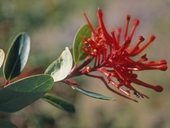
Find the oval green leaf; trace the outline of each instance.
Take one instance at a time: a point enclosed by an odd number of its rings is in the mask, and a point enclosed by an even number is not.
[[[10,122],[6,120],[0,120],[0,127],[3,128],[17,128],[15,125]]]
[[[79,63],[79,61],[87,56],[88,55],[84,53],[81,48],[83,45],[82,40],[83,42],[83,38],[81,37],[90,38],[91,36],[91,31],[88,25],[86,24],[82,26],[77,33],[74,39],[73,44],[73,55],[74,63],[77,64]]]
[[[6,87],[2,89],[0,89],[0,111],[7,112],[14,112],[19,110],[29,105],[40,98],[44,96],[43,95],[51,89],[54,83],[53,78],[49,75],[39,74],[41,75],[37,75],[25,78],[10,84]]]
[[[105,100],[110,100],[113,98],[106,96],[105,96],[101,94],[94,92],[86,90],[76,86],[72,87],[72,88],[81,93],[87,96],[98,99]]]
[[[22,33],[17,36],[16,37],[13,42],[13,43],[10,48],[9,50],[5,61],[3,70],[5,78],[8,80],[11,80],[12,79],[21,73],[25,66],[28,59],[30,48],[30,40],[29,36],[25,33]]]
[[[0,50],[0,67],[1,67],[4,61],[5,55],[4,51],[1,49]]]
[[[65,49],[57,60],[56,60],[49,65],[45,72],[45,74],[48,74],[52,76],[54,80],[54,82],[60,81],[67,77],[67,76],[70,72],[73,64],[73,61],[71,53],[68,47],[65,48]]]
[[[66,101],[60,97],[55,96],[47,93],[47,95],[46,93],[44,97],[43,97],[45,101],[46,101],[52,105],[58,108],[67,112],[74,113],[75,111],[75,107],[70,103]]]

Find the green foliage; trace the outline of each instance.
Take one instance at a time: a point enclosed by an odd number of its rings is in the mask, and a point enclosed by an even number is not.
[[[3,128],[18,128],[10,122],[5,120],[0,120],[0,127]]]
[[[44,94],[51,90],[54,83],[54,80],[57,81],[63,80],[70,73],[73,63],[72,55],[67,46],[65,49],[57,60],[55,61],[46,69],[45,74],[36,75],[22,79],[12,83],[8,84],[12,79],[16,77],[21,73],[25,66],[29,55],[30,47],[30,40],[29,36],[25,33],[20,33],[14,40],[8,52],[4,65],[3,69],[4,71],[4,75],[7,81],[7,83],[0,90],[0,111],[5,112],[14,112],[24,108],[40,98],[44,97],[45,100],[56,107],[57,107],[68,112],[75,112],[75,109],[73,105],[56,96],[55,96],[48,94],[46,95]],[[2,49],[0,49],[0,67],[3,63],[5,55]]]
[[[101,94],[90,91],[86,90],[76,86],[75,86],[72,88],[79,92],[87,96],[98,99],[105,100],[110,100],[113,98],[106,96],[105,96]]]
[[[43,98],[44,98],[44,100],[56,107],[60,109],[71,113],[75,112],[75,110],[74,106],[70,103],[61,98],[57,96],[52,95],[47,93]]]
[[[81,47],[83,46],[83,42],[82,44],[83,38],[81,37],[88,38],[91,36],[91,32],[89,27],[86,23],[86,25],[84,25],[80,28],[75,37],[73,43],[73,55],[74,63],[77,64],[78,64],[81,59],[85,59],[83,58],[87,56],[86,55],[82,50]]]
[[[56,60],[49,65],[45,72],[45,74],[48,74],[52,76],[55,82],[60,81],[67,77],[67,76],[70,72],[73,64],[73,61],[71,53],[68,47],[65,48],[65,49],[57,60]]]
[[[40,98],[44,96],[43,95],[51,89],[54,83],[53,79],[50,75],[46,75],[40,74],[41,75],[37,75],[26,78],[15,82],[10,84],[6,87],[2,89],[0,89],[0,111],[7,112],[14,112],[19,110],[29,105]]]
[[[10,80],[14,78],[20,74],[24,68],[26,64],[29,54],[30,48],[30,40],[29,36],[25,33],[20,33],[22,34],[17,35],[12,44],[9,50],[5,61],[3,71],[4,69],[4,75],[7,80]]]

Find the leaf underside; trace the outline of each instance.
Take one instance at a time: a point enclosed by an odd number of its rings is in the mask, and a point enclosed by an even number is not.
[[[4,51],[1,49],[0,50],[0,67],[1,67],[4,61],[5,55]]]
[[[6,120],[1,120],[0,118],[0,127],[3,128],[17,128],[15,125],[10,122]]]
[[[67,76],[70,72],[73,64],[73,61],[71,53],[68,47],[66,47],[66,48],[62,53],[58,59],[51,63],[45,71],[45,74],[48,74],[52,76],[55,82],[60,81],[67,77]]]
[[[105,100],[110,100],[113,98],[111,97],[105,96],[101,94],[94,92],[86,90],[76,86],[75,86],[72,88],[79,92],[87,96],[98,99]]]

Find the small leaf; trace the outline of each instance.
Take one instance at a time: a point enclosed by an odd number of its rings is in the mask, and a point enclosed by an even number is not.
[[[44,98],[44,100],[56,107],[62,110],[73,113],[74,111],[75,113],[75,109],[74,106],[70,103],[61,98],[50,94],[46,94],[43,98]]]
[[[29,105],[40,98],[44,96],[43,95],[51,89],[54,83],[53,78],[49,75],[39,74],[41,75],[37,75],[25,78],[10,84],[5,87],[6,88],[0,89],[0,111],[7,112],[14,112],[19,110]]]
[[[110,100],[113,98],[106,96],[105,96],[101,94],[89,91],[76,86],[72,87],[72,88],[81,93],[87,96],[98,99],[105,100]]]
[[[88,55],[84,53],[81,48],[83,45],[82,41],[83,41],[82,37],[88,38],[91,37],[91,31],[88,25],[86,25],[88,24],[84,25],[80,28],[75,37],[73,43],[73,57],[75,64],[79,63],[79,61],[87,56]]]
[[[5,55],[4,51],[1,49],[0,50],[0,67],[1,67],[4,61]]]
[[[65,49],[57,60],[56,60],[49,65],[45,72],[45,74],[48,74],[52,76],[54,80],[54,82],[63,80],[63,79],[67,77],[67,76],[70,72],[73,64],[73,60],[72,57],[71,52],[70,52],[68,47],[65,48]]]
[[[19,34],[14,40],[13,43],[10,48],[8,52],[7,57],[5,61],[3,70],[5,78],[8,80],[10,80],[17,76],[21,73],[25,66],[29,55],[30,47],[30,40],[29,36],[25,33],[23,33]]]
[[[15,125],[8,121],[4,120],[0,120],[0,127],[3,128],[17,128]]]

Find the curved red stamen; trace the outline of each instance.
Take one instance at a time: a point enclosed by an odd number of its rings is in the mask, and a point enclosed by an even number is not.
[[[129,24],[130,20],[130,15],[127,15],[126,20],[126,22],[124,32],[124,39],[126,39],[128,31]]]
[[[132,59],[132,57],[136,56],[142,52],[150,44],[155,40],[155,36],[153,35],[148,39],[144,45],[140,44],[144,41],[144,36],[139,36],[138,39],[134,45],[133,44],[132,39],[134,36],[136,29],[139,24],[139,20],[138,19],[134,19],[132,28],[130,32],[130,34],[128,34],[129,25],[130,21],[130,15],[127,15],[126,20],[125,26],[123,34],[124,38],[124,39],[121,44],[121,36],[122,32],[121,27],[117,28],[116,31],[117,32],[111,31],[111,35],[109,35],[108,31],[107,31],[103,21],[103,14],[101,9],[99,9],[97,14],[98,20],[98,25],[94,30],[85,13],[85,17],[90,28],[93,34],[95,34],[95,39],[93,36],[90,38],[84,39],[83,37],[83,43],[85,44],[82,48],[83,51],[94,58],[94,66],[90,68],[90,70],[86,67],[82,70],[79,71],[84,71],[84,74],[90,73],[94,71],[98,71],[99,72],[104,76],[102,77],[94,75],[87,75],[89,76],[97,78],[102,80],[105,84],[108,89],[117,94],[124,97],[135,101],[134,99],[130,98],[131,92],[135,92],[134,93],[137,97],[148,98],[146,95],[136,90],[132,85],[133,83],[144,87],[152,89],[160,93],[163,89],[161,86],[148,84],[138,79],[138,75],[135,73],[134,75],[134,71],[149,70],[160,70],[164,71],[167,70],[167,64],[166,60],[154,61],[148,61],[148,59],[144,53],[137,61]],[[113,90],[115,89],[110,88],[109,84],[114,86],[114,87],[118,89],[118,91]],[[127,89],[125,89],[121,87],[125,87]]]

